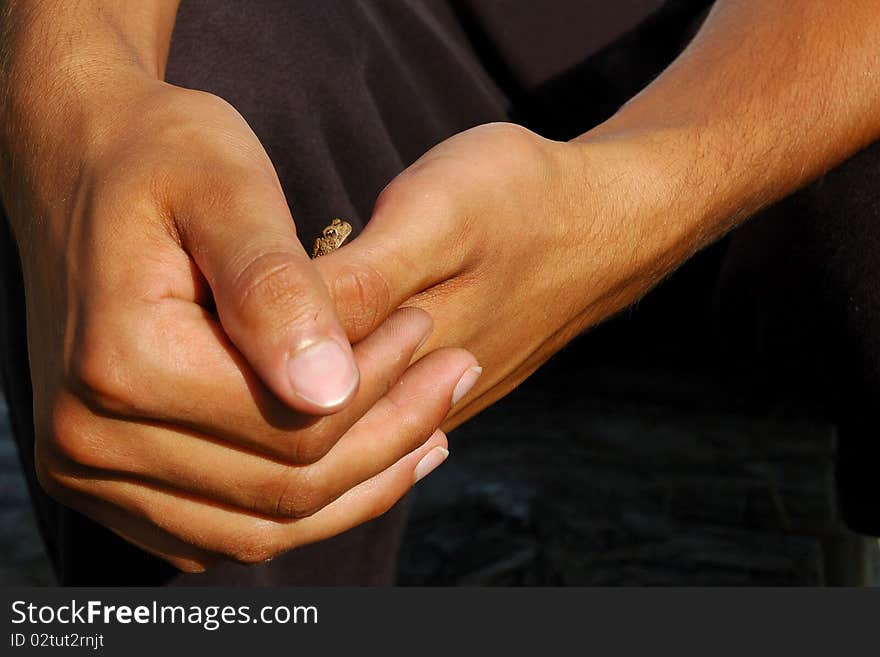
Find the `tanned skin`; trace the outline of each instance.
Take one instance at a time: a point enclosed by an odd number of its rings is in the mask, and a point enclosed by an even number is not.
[[[431,331],[431,317],[416,308],[395,311],[353,349],[338,320],[327,288],[297,239],[294,222],[270,160],[240,114],[213,95],[167,85],[161,80],[176,8],[176,2],[23,1],[5,5],[0,114],[0,189],[22,260],[34,405],[36,472],[44,488],[61,502],[93,518],[126,539],[188,571],[199,571],[222,559],[259,563],[294,547],[335,535],[384,512],[446,456],[447,437],[438,428],[456,398],[465,392],[479,372],[472,354],[457,348],[435,350],[410,366],[414,352]],[[306,364],[294,362],[307,351]]]
[[[3,20],[0,190],[18,243],[25,277],[39,477],[52,495],[181,568],[197,571],[224,557],[253,562],[342,531],[383,511],[446,455],[444,433],[502,397],[572,338],[640,298],[687,258],[757,211],[819,175],[880,136],[880,6],[875,1],[718,1],[694,41],[662,75],[606,122],[569,143],[547,140],[517,125],[492,123],[459,134],[432,149],[386,187],[364,232],[344,248],[312,262],[305,259],[271,164],[243,119],[221,99],[161,82],[177,3],[129,2],[7,2]],[[353,349],[361,384],[355,393],[343,376],[318,405],[285,366],[291,355],[325,339]],[[210,297],[217,303],[217,318],[206,309]]]

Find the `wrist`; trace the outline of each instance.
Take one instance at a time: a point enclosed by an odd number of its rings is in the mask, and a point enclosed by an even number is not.
[[[575,167],[583,225],[578,229],[589,245],[580,280],[583,289],[601,290],[601,305],[591,299],[587,311],[588,323],[615,313],[637,300],[696,252],[722,235],[727,225],[712,198],[710,171],[701,170],[699,151],[682,136],[663,131],[618,130],[603,129],[589,132],[567,144],[575,154]]]
[[[120,121],[126,110],[148,89],[160,84],[136,71],[127,70],[105,71],[101,81],[93,81],[93,74],[61,76],[36,69],[31,79],[3,90],[3,109],[0,113],[0,195],[7,207],[14,230],[16,217],[23,213],[13,211],[16,204],[36,202],[56,207],[58,199],[69,198],[70,187],[82,170],[82,165],[110,134],[112,125]]]
[[[724,170],[718,158],[710,156],[699,132],[666,127],[644,128],[614,123],[613,119],[569,143],[580,153],[585,181],[599,195],[610,202],[609,219],[640,241],[642,256],[634,255],[638,265],[647,269],[657,269],[662,276],[683,260],[721,236],[736,220],[737,208],[732,205]],[[598,203],[604,207],[608,206],[600,199]]]
[[[107,124],[138,96],[138,90],[161,80],[177,2],[166,0],[141,3],[137,11],[131,11],[130,5],[109,0],[86,0],[77,4],[51,0],[39,3],[22,0],[9,0],[0,14],[0,193],[7,204],[15,204],[17,197],[30,188],[62,189],[66,178],[75,174],[77,160],[82,160],[97,137],[107,132]]]

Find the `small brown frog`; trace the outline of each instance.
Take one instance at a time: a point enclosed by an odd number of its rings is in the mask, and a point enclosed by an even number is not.
[[[312,252],[312,258],[316,258],[328,254],[342,245],[352,232],[352,226],[347,222],[338,218],[334,218],[330,224],[322,230],[322,236],[315,240]]]

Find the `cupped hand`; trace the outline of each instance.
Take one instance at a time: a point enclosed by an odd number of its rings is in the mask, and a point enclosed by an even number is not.
[[[34,395],[36,473],[47,492],[130,541],[184,569],[199,570],[224,557],[251,563],[343,531],[383,512],[445,456],[446,438],[437,428],[451,406],[457,384],[476,365],[472,355],[461,349],[438,349],[408,368],[413,354],[431,331],[430,318],[416,309],[397,312],[352,349],[321,278],[297,241],[294,225],[270,160],[243,119],[220,98],[154,81],[117,82],[99,109],[21,122],[15,139],[3,144],[6,161],[15,164],[3,175],[3,196],[21,255],[26,298],[29,353]]]
[[[443,428],[449,429],[506,394],[580,332],[635,300],[656,280],[655,251],[640,237],[636,223],[627,224],[627,211],[636,215],[637,203],[617,194],[616,178],[626,157],[611,147],[551,141],[513,124],[489,124],[461,133],[433,148],[388,185],[377,201],[372,218],[361,235],[348,246],[316,263],[337,302],[341,319],[354,336],[368,334],[389,312],[401,305],[424,309],[434,318],[435,330],[423,350],[457,344],[474,353],[485,373],[464,404],[458,405]]]

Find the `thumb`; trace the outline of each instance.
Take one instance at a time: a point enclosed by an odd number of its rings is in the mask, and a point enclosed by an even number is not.
[[[216,187],[211,190],[210,199],[195,198],[184,207],[180,233],[185,246],[211,287],[222,328],[271,391],[294,409],[311,414],[324,415],[337,411],[350,401],[357,389],[359,376],[349,343],[336,315],[333,303],[323,281],[297,239],[295,227],[278,181],[233,182],[228,192],[218,194]]]
[[[314,261],[333,298],[341,324],[352,342],[358,342],[378,328],[387,317],[410,298],[459,273],[465,265],[467,258],[464,248],[451,229],[455,224],[456,210],[450,204],[424,203],[424,194],[404,193],[402,184],[392,184],[380,196],[372,217],[360,235],[348,244]]]

